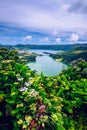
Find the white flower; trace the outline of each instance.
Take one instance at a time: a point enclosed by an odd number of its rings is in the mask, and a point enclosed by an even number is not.
[[[27,87],[31,85],[31,83],[29,82],[25,82],[25,86],[27,86]]]
[[[23,87],[19,89],[21,90],[19,91],[24,92],[22,91],[27,92],[28,90],[28,88],[24,87]]]
[[[32,80],[34,78],[30,77],[29,80]]]
[[[18,77],[18,81],[22,81],[24,79],[22,77]]]

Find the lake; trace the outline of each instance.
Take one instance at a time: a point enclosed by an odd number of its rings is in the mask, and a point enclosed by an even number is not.
[[[67,65],[63,64],[65,63],[55,61],[53,58],[49,57],[49,55],[44,53],[44,52],[51,53],[56,53],[59,51],[47,50],[29,50],[29,52],[34,52],[38,54],[41,54],[43,56],[37,56],[36,61],[37,62],[31,62],[27,64],[30,68],[32,70],[36,70],[39,75],[42,71],[44,75],[49,76],[55,76],[59,74],[64,68],[67,68]]]

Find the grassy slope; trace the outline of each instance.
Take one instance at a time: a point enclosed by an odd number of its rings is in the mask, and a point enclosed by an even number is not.
[[[57,59],[57,61],[58,61],[62,60],[63,62],[68,63],[72,62],[73,60],[77,60],[78,58],[82,58],[86,60],[87,62],[87,50],[79,50],[75,49],[75,50],[68,51],[55,54],[53,54],[49,55],[55,59]]]
[[[86,51],[80,50],[75,50],[73,51],[69,51],[63,54],[63,61],[67,63],[69,63],[73,61],[73,60],[77,60],[78,58],[82,58],[86,60],[87,62],[87,51],[85,50]]]

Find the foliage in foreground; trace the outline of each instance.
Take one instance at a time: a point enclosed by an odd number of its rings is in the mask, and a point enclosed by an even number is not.
[[[34,71],[32,71],[26,66],[20,63],[19,62],[17,57],[16,59],[16,54],[15,52],[13,56],[9,56],[12,55],[9,50],[7,54],[6,55],[4,48],[2,53],[1,54],[2,50],[0,50],[1,59],[0,68],[0,129],[5,130],[13,129],[14,130],[86,130],[87,128],[87,111],[86,113],[87,105],[87,62],[81,59],[75,61],[65,70],[58,76],[54,77],[45,77],[42,73],[41,75],[37,75]]]

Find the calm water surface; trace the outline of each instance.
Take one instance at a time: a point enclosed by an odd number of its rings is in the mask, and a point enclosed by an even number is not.
[[[63,69],[67,67],[68,66],[62,63],[63,62],[58,62],[53,59],[50,57],[49,56],[49,55],[42,53],[45,52],[49,52],[45,50],[41,51],[42,50],[38,51],[38,54],[43,54],[43,56],[37,56],[36,61],[37,62],[31,62],[27,64],[31,69],[32,70],[36,70],[38,74],[39,72],[39,75],[42,71],[44,75],[49,76],[54,76],[59,74],[62,70]],[[48,51],[51,53],[55,53],[58,51]]]

